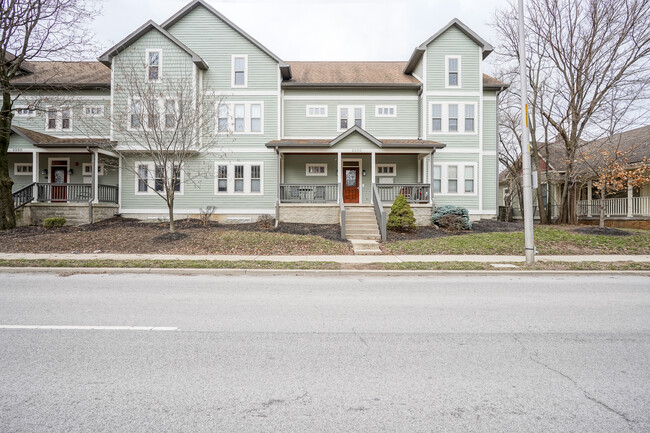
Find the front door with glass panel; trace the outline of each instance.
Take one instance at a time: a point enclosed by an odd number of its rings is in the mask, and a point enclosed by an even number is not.
[[[343,170],[344,177],[343,194],[344,203],[359,203],[359,168],[357,167],[349,168],[351,167],[344,167]]]
[[[67,201],[67,188],[65,185],[67,182],[67,174],[68,170],[66,161],[52,161],[51,170],[51,174],[52,192],[51,201],[56,202],[63,202]]]

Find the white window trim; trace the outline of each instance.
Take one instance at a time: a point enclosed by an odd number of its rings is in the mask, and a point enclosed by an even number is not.
[[[429,134],[463,135],[474,135],[478,136],[479,126],[479,122],[478,101],[430,101],[428,108],[428,128]],[[465,105],[474,105],[474,131],[470,132],[465,132]],[[454,105],[458,105],[458,131],[449,131],[449,105]],[[441,105],[441,111],[442,127],[440,131],[434,131],[433,126],[432,109],[433,105]]]
[[[72,107],[66,105],[61,107],[49,106],[45,107],[45,131],[68,132],[72,132],[74,128],[74,111]],[[70,111],[70,128],[66,129],[62,128],[63,119],[62,112],[66,109]],[[48,113],[50,109],[54,109],[55,113],[55,129],[48,129]]]
[[[233,196],[256,195],[254,196],[264,195],[264,162],[250,161],[243,162],[235,161],[215,161],[214,188],[214,195],[225,196]],[[244,165],[244,192],[235,192],[235,171],[234,167],[240,165]],[[228,166],[227,179],[227,192],[218,192],[218,166]],[[256,165],[260,166],[260,192],[251,192],[251,167]]]
[[[307,163],[306,166],[305,170],[305,175],[308,176],[327,176],[328,174],[328,164],[326,163]],[[310,173],[309,171],[310,167],[324,167],[324,173]]]
[[[217,102],[216,108],[217,112],[217,120],[215,123],[215,133],[224,133],[224,131],[219,131],[218,114],[219,105],[224,105],[228,107],[228,129],[227,133],[237,135],[260,135],[264,134],[265,113],[263,101],[230,101],[226,102]],[[251,132],[251,105],[260,105],[261,112],[260,125],[260,132]],[[244,131],[240,131],[238,132],[234,130],[235,116],[234,109],[234,105],[244,105]]]
[[[27,118],[31,118],[35,117],[37,111],[33,108],[28,107],[30,106],[20,106],[15,109],[15,116],[20,117]],[[19,110],[28,110],[27,114],[20,113]]]
[[[172,97],[167,97],[162,100],[161,107],[161,117],[160,122],[163,130],[170,131],[176,130],[178,126],[179,114],[179,104],[178,100]],[[166,114],[167,116],[166,110],[168,101],[174,101],[175,110],[174,115],[175,113],[175,126],[167,127],[166,122]]]
[[[82,175],[85,176],[92,176],[92,163],[82,163]],[[104,169],[104,163],[98,163],[98,174],[99,176],[103,176],[105,174]],[[87,172],[85,168],[90,167],[90,172]]]
[[[33,163],[14,163],[14,175],[19,176],[32,176],[33,172]],[[27,172],[18,172],[18,167],[29,167],[31,171]]]
[[[137,161],[134,166],[134,191],[135,195],[143,195],[147,196],[158,195],[154,189],[155,185],[155,164],[151,161]],[[154,182],[154,184],[149,184],[146,191],[138,191],[139,175],[138,166],[145,165],[147,166],[147,171],[152,176],[147,178],[147,182]],[[184,167],[182,167],[180,171],[180,191],[176,191],[174,195],[184,195]],[[164,195],[164,190],[162,192]]]
[[[163,50],[159,48],[152,48],[146,50],[145,65],[146,66],[145,73],[145,82],[150,83],[158,83],[162,81],[163,75]],[[152,52],[158,52],[159,56],[158,67],[158,79],[154,80],[149,79],[149,66],[150,68],[149,59],[149,54]]]
[[[343,132],[351,128],[355,124],[354,122],[355,118],[354,114],[354,110],[361,107],[362,113],[362,121],[361,128],[365,130],[365,105],[337,105],[337,132]],[[344,129],[340,128],[341,112],[341,108],[348,108],[348,128]]]
[[[376,105],[375,108],[375,116],[378,117],[385,117],[392,118],[397,117],[397,106],[395,105]],[[383,109],[393,109],[393,114],[383,114],[379,112]]]
[[[442,163],[435,163],[434,165],[441,167],[441,191],[434,194],[449,196],[478,196],[479,185],[478,184],[478,163],[474,162],[446,162]],[[448,166],[457,166],[457,172],[457,192],[448,192]],[[465,167],[473,167],[474,192],[468,193],[464,192],[465,178]]]
[[[376,176],[381,177],[385,177],[389,176],[393,177],[397,175],[397,164],[375,164]],[[393,173],[380,173],[379,170],[380,167],[393,167]]]
[[[104,117],[105,107],[104,105],[84,105],[82,115],[85,117],[91,117],[93,118]],[[101,109],[101,114],[97,114],[87,113],[87,109],[92,111],[93,107],[95,109]]]
[[[248,88],[248,54],[233,54],[231,58],[231,88]],[[243,58],[245,63],[244,70],[244,85],[235,85],[235,58]]]
[[[328,106],[326,105],[307,105],[306,108],[306,117],[310,117],[312,118],[319,117],[324,118],[328,117]],[[324,114],[309,114],[309,109],[324,109]]]
[[[462,88],[462,61],[461,63],[462,57],[459,55],[445,55],[445,88],[458,89]],[[449,85],[449,59],[457,59],[458,63],[458,85]]]

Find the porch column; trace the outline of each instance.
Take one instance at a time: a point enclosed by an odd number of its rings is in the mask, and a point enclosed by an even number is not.
[[[371,204],[374,204],[374,196],[373,192],[374,186],[376,182],[376,153],[372,151],[371,156],[371,195],[370,193],[371,199]]]
[[[632,186],[628,184],[627,195],[627,216],[628,218],[632,218],[633,214],[633,188]]]
[[[92,195],[93,199],[93,203],[99,203],[98,190],[98,170],[99,172],[98,155],[97,150],[92,150],[92,156],[91,154],[92,162],[92,169],[93,173],[92,182],[92,188],[93,190]]]
[[[430,187],[430,204],[434,205],[433,204],[433,193],[434,189],[433,180],[433,169],[434,165],[433,156],[435,152],[436,151],[432,151],[429,156],[430,160],[429,159],[428,175]]]
[[[276,172],[277,170],[276,179],[277,186],[276,191],[277,196],[276,201],[276,215],[275,221],[276,228],[279,223],[280,213],[281,187],[282,171],[281,156],[278,148],[276,146]]]
[[[337,152],[337,179],[338,187],[342,189],[342,181],[343,177],[342,168],[342,156],[341,152]],[[340,203],[340,199],[342,192],[343,191],[339,191],[338,195],[337,202]]]
[[[40,153],[36,151],[32,151],[32,182],[36,183],[39,182],[40,171],[39,162],[40,157]],[[36,184],[33,187],[33,191],[32,193],[35,201],[39,200],[38,199],[38,188]]]
[[[591,217],[592,215],[592,180],[587,181],[587,217]]]

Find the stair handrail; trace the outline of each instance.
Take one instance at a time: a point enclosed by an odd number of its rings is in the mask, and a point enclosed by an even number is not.
[[[338,183],[338,188],[339,192],[338,194],[339,198],[340,214],[341,239],[346,240],[346,210],[344,204],[342,183]]]
[[[26,205],[34,200],[34,186],[37,182],[33,182],[21,188],[12,194],[13,199],[14,203],[14,210],[17,210]]]
[[[386,241],[387,237],[386,229],[387,215],[380,198],[379,192],[376,184],[372,183],[372,189],[373,203],[378,226],[379,226],[381,238],[382,241]]]

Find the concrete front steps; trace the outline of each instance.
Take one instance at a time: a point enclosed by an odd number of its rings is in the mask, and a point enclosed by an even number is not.
[[[352,244],[355,254],[360,255],[378,255],[382,254],[378,242],[381,238],[375,215],[373,206],[348,206],[346,209],[346,237]]]

